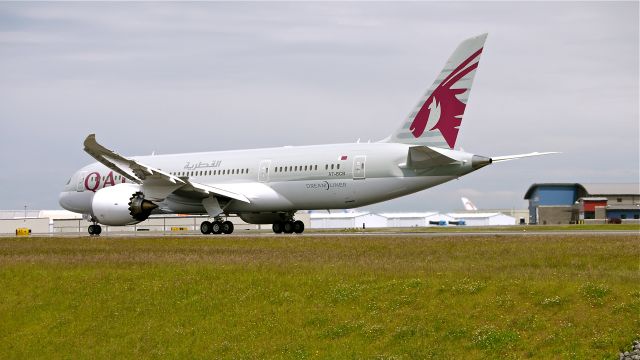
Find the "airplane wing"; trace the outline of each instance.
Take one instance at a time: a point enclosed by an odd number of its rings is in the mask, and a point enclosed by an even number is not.
[[[84,142],[84,150],[98,161],[112,170],[119,172],[128,179],[136,183],[141,184],[145,179],[156,177],[167,181],[172,184],[178,183],[184,183],[181,179],[151,167],[141,164],[135,160],[124,157],[113,151],[104,147],[96,141],[95,134],[89,134]]]
[[[508,161],[523,158],[537,156],[552,154],[558,154],[561,152],[533,152],[531,153],[525,154],[511,155],[503,156],[491,157],[492,162],[497,162]]]
[[[96,141],[95,134],[89,134],[84,142],[84,150],[95,159],[110,169],[121,174],[133,182],[142,185],[146,196],[150,200],[160,201],[178,189],[216,196],[221,196],[245,202],[250,203],[249,199],[243,195],[215,187],[197,183],[191,181],[186,177],[178,177],[158,169],[148,166],[130,158],[125,157],[103,146]]]

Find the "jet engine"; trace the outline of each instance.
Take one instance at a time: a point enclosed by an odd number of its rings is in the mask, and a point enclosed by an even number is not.
[[[247,223],[252,224],[270,224],[281,221],[285,220],[283,214],[271,212],[263,212],[261,213],[240,213],[238,214],[241,219]]]
[[[145,199],[140,185],[124,183],[98,190],[95,194],[92,201],[92,215],[102,224],[116,226],[132,225],[140,222],[146,220],[154,209],[159,206],[150,201]]]

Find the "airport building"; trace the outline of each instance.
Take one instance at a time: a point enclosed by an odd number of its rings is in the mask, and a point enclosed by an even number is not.
[[[592,184],[570,183],[541,183],[531,185],[523,198],[529,201],[529,223],[534,224],[559,224],[586,223],[625,222],[640,222],[640,184],[633,183]]]
[[[322,229],[360,228],[358,229],[394,227],[415,227],[438,226],[446,225],[455,220],[449,216],[433,212],[409,213],[378,213],[380,214],[365,212],[311,212],[311,228]]]
[[[458,222],[463,221],[466,226],[499,226],[516,225],[516,218],[499,212],[466,212],[464,213],[448,213],[447,215],[457,220]]]
[[[326,229],[349,228],[381,228],[387,226],[387,220],[382,216],[377,214],[366,212],[312,212],[310,215],[310,227],[314,229]]]
[[[447,224],[452,221],[456,221],[456,219],[444,214],[441,214],[437,212],[420,212],[416,213],[381,213],[380,215],[386,219],[386,227],[421,227],[445,224]]]
[[[456,211],[455,213],[449,213],[449,215],[456,214],[456,216],[463,217],[469,214],[481,214],[480,217],[485,216],[494,216],[497,214],[505,215],[514,219],[515,224],[524,225],[528,224],[529,216],[529,209],[511,209],[493,209],[471,210]]]
[[[472,212],[450,213],[444,214],[437,212],[392,213],[346,212],[313,212],[310,214],[311,222],[311,228],[318,229],[362,228],[407,227],[452,226],[499,226],[516,225],[516,218],[497,212],[486,213],[482,212]]]

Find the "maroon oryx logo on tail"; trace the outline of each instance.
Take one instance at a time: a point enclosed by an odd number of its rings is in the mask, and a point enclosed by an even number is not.
[[[477,68],[478,62],[466,67],[481,54],[483,48],[480,48],[452,71],[436,88],[424,103],[411,124],[410,129],[414,137],[418,138],[424,133],[425,129],[428,131],[439,130],[446,141],[450,148],[454,148],[462,118],[466,105],[455,96],[463,93],[469,89],[464,88],[452,89],[452,86],[465,76]]]

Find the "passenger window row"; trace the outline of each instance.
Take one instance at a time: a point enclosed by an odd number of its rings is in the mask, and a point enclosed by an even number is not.
[[[249,168],[243,168],[241,169],[224,169],[218,170],[190,171],[172,172],[169,174],[176,176],[208,176],[231,175],[240,175],[249,174]]]
[[[318,165],[297,165],[295,166],[292,165],[288,166],[274,166],[274,172],[278,173],[287,172],[295,172],[314,171],[318,171]],[[329,168],[332,170],[336,169],[340,169],[340,164],[325,164],[325,170],[329,170]]]
[[[318,165],[303,165],[305,166],[299,165],[300,166],[296,165],[297,166],[275,166],[274,168],[274,172],[290,172],[309,171],[313,171],[318,169]]]
[[[244,168],[242,169],[230,169],[195,171],[190,171],[170,172],[171,175],[178,176],[209,176],[232,175],[240,175],[249,174],[249,168]],[[289,166],[274,166],[274,172],[278,173],[289,172],[318,171],[318,165],[291,165]],[[325,170],[340,170],[340,164],[325,164]],[[119,180],[120,176],[117,177]]]

